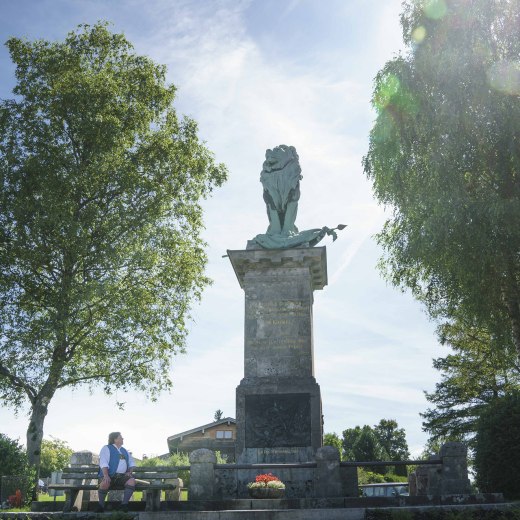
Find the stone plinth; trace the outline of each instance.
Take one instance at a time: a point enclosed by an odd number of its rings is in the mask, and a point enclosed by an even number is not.
[[[313,291],[327,285],[326,249],[322,247],[279,250],[253,250],[227,251],[239,282],[245,293],[244,352],[244,377],[237,389],[237,461],[244,463],[281,462],[310,462],[322,442],[322,419],[320,389],[314,377],[312,319]]]
[[[199,449],[192,452],[189,457],[191,478],[190,479],[189,493],[190,499],[197,500],[201,500],[212,499],[214,494],[215,479],[214,472],[214,467],[216,463],[216,457],[213,451],[206,449]]]
[[[86,450],[78,452],[74,452],[71,456],[70,461],[70,467],[96,466],[94,467],[99,470],[99,456],[92,452]],[[94,491],[80,490],[73,505],[79,511],[88,509],[88,505],[90,501],[98,501],[98,492]],[[97,480],[84,481],[78,480],[65,480],[64,483],[79,484],[83,483],[92,484],[97,484]]]

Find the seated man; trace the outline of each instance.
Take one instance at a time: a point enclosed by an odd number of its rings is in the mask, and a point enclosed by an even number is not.
[[[98,492],[99,500],[98,512],[104,512],[104,503],[109,490],[124,488],[124,494],[121,507],[121,510],[128,511],[128,504],[135,488],[136,482],[132,475],[135,464],[133,458],[123,446],[123,438],[120,432],[111,432],[108,438],[108,445],[103,446],[99,455],[100,461],[100,470],[99,474],[100,480]]]

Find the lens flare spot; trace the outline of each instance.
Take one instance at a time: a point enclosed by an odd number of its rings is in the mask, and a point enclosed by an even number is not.
[[[386,76],[380,85],[375,96],[374,103],[376,108],[380,109],[386,107],[389,103],[392,97],[398,93],[400,86],[400,82],[398,78],[394,74],[390,74]]]
[[[415,28],[412,33],[412,39],[414,43],[418,44],[422,43],[426,36],[427,32],[425,27],[424,26],[420,26],[416,28]]]
[[[423,9],[426,16],[432,19],[438,20],[442,18],[446,15],[447,11],[447,6],[445,0],[426,0]]]
[[[511,95],[520,95],[520,62],[505,61],[501,61],[492,65],[487,72],[487,77],[489,85],[496,90]]]

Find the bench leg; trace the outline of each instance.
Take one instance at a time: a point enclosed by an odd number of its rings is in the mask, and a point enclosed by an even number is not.
[[[75,502],[79,492],[80,491],[76,489],[76,490],[65,491],[65,503],[64,505],[63,512],[70,512],[73,510]]]
[[[154,511],[160,511],[160,506],[161,490],[146,490],[146,505],[145,509],[147,512]]]

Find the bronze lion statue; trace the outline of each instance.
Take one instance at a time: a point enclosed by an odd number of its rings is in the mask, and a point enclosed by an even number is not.
[[[295,223],[300,195],[300,182],[302,178],[298,155],[294,146],[280,145],[272,149],[267,149],[260,178],[263,188],[263,198],[266,204],[267,212],[269,220],[268,235],[277,235],[288,236],[299,233]]]

